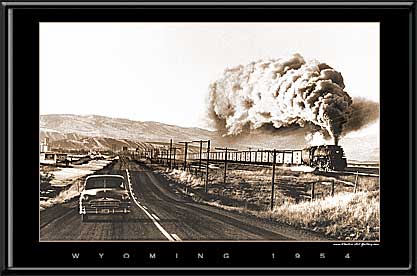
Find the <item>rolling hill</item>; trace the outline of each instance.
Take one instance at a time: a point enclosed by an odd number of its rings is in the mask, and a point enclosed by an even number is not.
[[[168,144],[171,138],[175,142],[183,141],[204,140],[211,139],[212,147],[233,147],[241,150],[254,149],[300,149],[307,146],[305,138],[308,130],[301,128],[295,128],[278,130],[256,131],[250,134],[228,137],[222,137],[218,132],[197,128],[189,128],[149,121],[145,122],[94,115],[52,114],[54,115],[40,115],[40,138],[48,137],[52,148],[60,148],[70,150],[90,149],[97,150],[119,150],[124,146],[131,148],[148,148],[152,145]],[[347,135],[340,140],[340,144],[344,147],[348,159],[363,160],[379,160],[379,128],[374,126],[370,130],[366,128],[351,135]],[[181,149],[183,144],[174,144]],[[196,146],[190,150],[196,150]]]

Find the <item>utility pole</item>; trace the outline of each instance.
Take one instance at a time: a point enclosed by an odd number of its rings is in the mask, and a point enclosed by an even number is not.
[[[272,169],[272,173],[271,190],[271,203],[270,208],[272,212],[274,205],[274,193],[275,175],[275,169],[276,155],[276,151],[274,148],[273,152]]]
[[[216,150],[220,150],[224,151],[224,184],[226,184],[227,170],[227,160],[228,162],[227,155],[228,151],[237,151],[237,149],[233,149],[229,148],[225,147],[227,148],[215,148]]]
[[[174,147],[172,148],[173,152],[173,167],[175,170],[176,164],[176,150],[181,149],[179,148]]]
[[[199,171],[200,175],[202,175],[201,171],[202,157],[202,146],[203,142],[204,141],[200,140],[200,144],[199,159]]]
[[[203,143],[208,143],[208,149],[210,146],[210,140],[199,140],[197,141],[192,141],[193,143],[197,142],[200,143],[199,154],[199,172],[201,173],[202,157],[202,147]]]
[[[189,143],[193,143],[188,141],[186,142],[178,142],[184,144],[185,148],[184,153],[184,171],[186,171],[187,154],[188,146]]]
[[[210,157],[209,159],[210,151],[210,140],[208,140],[207,143],[208,143],[207,150],[207,155],[206,172],[205,188],[205,192],[207,195],[208,189],[208,184],[209,168],[209,163]]]
[[[201,170],[202,156],[202,148],[203,140],[198,140],[200,141],[191,141],[194,142],[198,142],[200,143],[199,152],[199,171],[201,174]]]
[[[169,154],[169,168],[171,171],[172,166],[171,168],[171,158],[172,144],[172,139],[170,139]]]

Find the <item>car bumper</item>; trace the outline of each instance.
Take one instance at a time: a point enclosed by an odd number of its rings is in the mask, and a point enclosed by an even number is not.
[[[130,213],[130,210],[128,209],[87,209],[80,211],[80,214],[95,214],[102,215],[119,214],[126,214]]]
[[[105,207],[99,207],[85,206],[81,205],[80,208],[79,213],[82,214],[98,214],[102,215],[119,214],[125,214],[130,213],[130,205],[113,206]]]

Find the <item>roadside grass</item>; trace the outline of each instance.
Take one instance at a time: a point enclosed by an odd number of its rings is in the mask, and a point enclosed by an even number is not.
[[[350,193],[343,192],[337,194],[333,197],[329,196],[322,199],[310,201],[305,201],[297,204],[289,203],[285,203],[275,207],[273,211],[264,212],[264,215],[288,224],[322,233],[335,239],[348,240],[362,240],[367,241],[379,239],[380,212],[379,205],[379,192],[375,191],[367,192]]]
[[[91,161],[89,163],[81,165],[77,165],[77,168],[60,168],[44,166],[40,166],[40,195],[39,204],[40,212],[55,205],[64,203],[78,197],[82,190],[83,183],[86,177],[91,174],[112,165],[114,161],[100,160],[95,160],[95,162]],[[65,170],[70,170],[70,174],[61,172]],[[50,193],[45,194],[44,191],[49,191]]]
[[[49,199],[40,201],[40,210],[42,211],[47,208],[51,207],[57,204],[61,204],[70,200],[80,195],[80,187],[82,186],[82,182],[85,177],[86,176],[83,176],[78,179],[74,180],[69,186],[70,187],[63,190],[54,197]]]
[[[355,241],[379,241],[380,212],[379,207],[379,179],[358,178],[358,193],[353,193],[353,186],[345,184],[355,180],[355,176],[347,176],[341,179],[304,172],[295,172],[278,168],[275,180],[276,186],[274,199],[275,203],[273,211],[269,210],[271,194],[271,169],[260,167],[256,170],[247,170],[237,167],[228,169],[227,182],[223,184],[223,175],[221,169],[210,171],[208,195],[204,193],[204,182],[202,178],[180,170],[164,171],[167,177],[187,188],[187,194],[192,196],[194,200],[203,202],[226,210],[249,214],[266,219],[270,219],[300,228],[320,233],[334,240]],[[314,201],[310,196],[312,182],[316,183]],[[331,186],[323,183],[330,183],[335,182],[334,196],[331,196]]]
[[[230,211],[242,213],[247,213],[259,217],[273,220],[303,229],[320,233],[331,239],[347,241],[379,241],[379,227],[380,223],[379,216],[379,196],[378,192],[359,192],[357,193],[341,193],[318,200],[306,201],[299,203],[293,203],[287,202],[281,205],[277,205],[273,211],[263,211],[259,212],[239,207],[227,206],[218,201],[212,202],[207,202],[207,204]]]

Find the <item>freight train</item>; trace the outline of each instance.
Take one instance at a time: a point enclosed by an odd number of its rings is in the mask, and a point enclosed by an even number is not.
[[[224,162],[225,161],[233,163],[273,164],[273,157],[275,154],[275,164],[285,166],[296,166],[305,165],[325,171],[339,171],[344,170],[347,166],[347,161],[342,147],[338,145],[322,145],[318,146],[311,146],[303,149],[295,150],[259,150],[237,151],[217,151],[209,153],[209,160],[212,161]],[[187,160],[190,162],[197,162],[200,158],[199,153],[187,153]],[[201,155],[201,160],[207,160],[207,153],[203,151]],[[164,155],[159,155],[159,158],[168,159],[168,154]],[[177,156],[178,160],[183,160],[183,155],[179,154]]]

